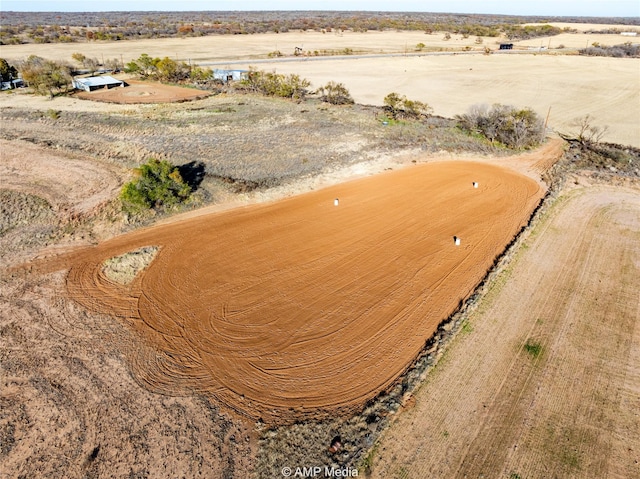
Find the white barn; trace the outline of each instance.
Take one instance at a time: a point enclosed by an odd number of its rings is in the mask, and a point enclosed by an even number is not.
[[[102,88],[125,87],[125,82],[121,80],[118,80],[110,76],[106,75],[105,76],[81,78],[74,78],[72,82],[74,88],[86,91],[87,92]]]

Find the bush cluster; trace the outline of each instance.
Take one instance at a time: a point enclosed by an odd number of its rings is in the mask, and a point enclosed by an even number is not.
[[[175,205],[184,201],[190,196],[191,188],[183,179],[178,168],[167,161],[152,158],[135,170],[137,178],[123,186],[120,196],[125,211],[136,212],[151,208],[157,209],[163,207]]]
[[[337,83],[333,81],[329,81],[326,85],[319,88],[317,92],[321,101],[336,105],[354,104],[354,101],[345,85],[341,83]]]
[[[302,100],[308,93],[307,88],[311,85],[310,81],[303,78],[296,74],[283,75],[272,72],[267,72],[251,69],[246,78],[240,82],[240,86],[254,92],[260,93],[267,96],[273,96],[298,100]]]
[[[167,57],[163,58],[151,58],[148,54],[144,53],[136,60],[130,62],[125,65],[125,72],[138,74],[141,78],[167,82],[173,82],[175,83],[189,79],[192,74],[192,70],[191,66],[184,62],[177,62]]]
[[[591,47],[579,50],[580,55],[593,56],[600,56],[622,58],[640,58],[640,44],[633,44],[630,42],[625,42],[627,43],[611,46],[602,46],[598,44],[595,44]]]
[[[391,92],[384,99],[384,110],[393,120],[402,119],[418,119],[429,116],[432,110],[428,104],[413,100],[409,100],[406,96]]]
[[[31,55],[24,61],[18,67],[23,79],[36,93],[53,97],[57,93],[63,91],[67,91],[71,83],[71,67],[66,64],[49,60],[33,55]]]
[[[468,132],[482,135],[493,143],[498,142],[512,148],[526,148],[535,146],[544,140],[545,131],[542,119],[530,108],[518,109],[513,106],[496,104],[489,108],[485,105],[477,105],[471,108],[467,114],[455,116],[459,127]]]

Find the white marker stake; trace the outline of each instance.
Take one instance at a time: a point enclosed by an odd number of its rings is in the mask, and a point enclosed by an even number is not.
[[[334,200],[334,206],[338,206],[339,204],[339,199],[337,198],[335,199]]]

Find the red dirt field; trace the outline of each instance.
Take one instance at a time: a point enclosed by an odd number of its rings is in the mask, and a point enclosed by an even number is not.
[[[168,85],[157,83],[132,80],[126,80],[128,86],[108,89],[101,89],[90,92],[80,92],[76,93],[77,97],[83,99],[110,103],[129,104],[156,103],[166,103],[190,101],[204,98],[212,94],[205,91]]]
[[[130,352],[135,375],[152,389],[165,392],[202,391],[217,397],[225,406],[246,417],[277,423],[355,409],[390,386],[415,358],[439,324],[468,296],[493,262],[526,221],[544,193],[536,181],[504,168],[476,162],[454,161],[418,165],[346,183],[269,204],[256,205],[155,226],[41,262],[43,269],[70,269],[67,280],[68,295],[89,309],[123,318],[139,336],[161,352],[152,359]],[[129,287],[110,282],[101,270],[104,260],[149,244],[161,247],[154,261]],[[454,234],[461,238],[461,246],[454,246]]]

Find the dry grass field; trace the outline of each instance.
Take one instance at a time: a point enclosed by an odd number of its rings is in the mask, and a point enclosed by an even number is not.
[[[532,106],[543,118],[551,107],[550,126],[564,132],[574,118],[588,113],[611,129],[604,140],[640,147],[640,119],[634,106],[640,97],[637,59],[588,58],[575,55],[506,54],[406,55],[421,41],[427,50],[482,48],[472,38],[444,40],[441,34],[383,32],[331,34],[295,33],[77,44],[1,46],[0,57],[17,60],[31,54],[68,61],[76,50],[94,57],[133,59],[142,53],[233,67],[249,65],[278,49],[288,55],[295,49],[401,54],[396,57],[324,58],[257,64],[261,69],[300,73],[318,86],[330,80],[344,82],[360,105],[337,107],[311,100],[299,103],[227,92],[183,103],[160,103],[155,92],[179,91],[142,83],[127,95],[152,103],[119,104],[91,101],[104,92],[47,99],[17,91],[0,93],[0,462],[6,477],[142,477],[274,478],[284,466],[352,466],[381,478],[468,477],[633,477],[638,475],[639,305],[636,292],[640,266],[638,150],[628,149],[597,160],[556,138],[534,151],[513,153],[460,132],[446,119],[383,125],[375,113],[391,90],[433,105],[436,115],[452,116],[479,102]],[[135,219],[121,213],[116,196],[133,169],[150,156],[171,161],[200,182],[190,202],[180,208]],[[560,197],[528,227],[529,216],[551,184]],[[570,177],[562,188],[562,170],[580,167],[597,171]],[[342,436],[342,449],[334,455],[326,451],[334,436]],[[473,311],[461,313],[448,317],[466,298]],[[524,242],[510,243],[524,225]],[[484,39],[483,45],[495,48],[497,39]],[[495,263],[508,243],[509,256]]]

